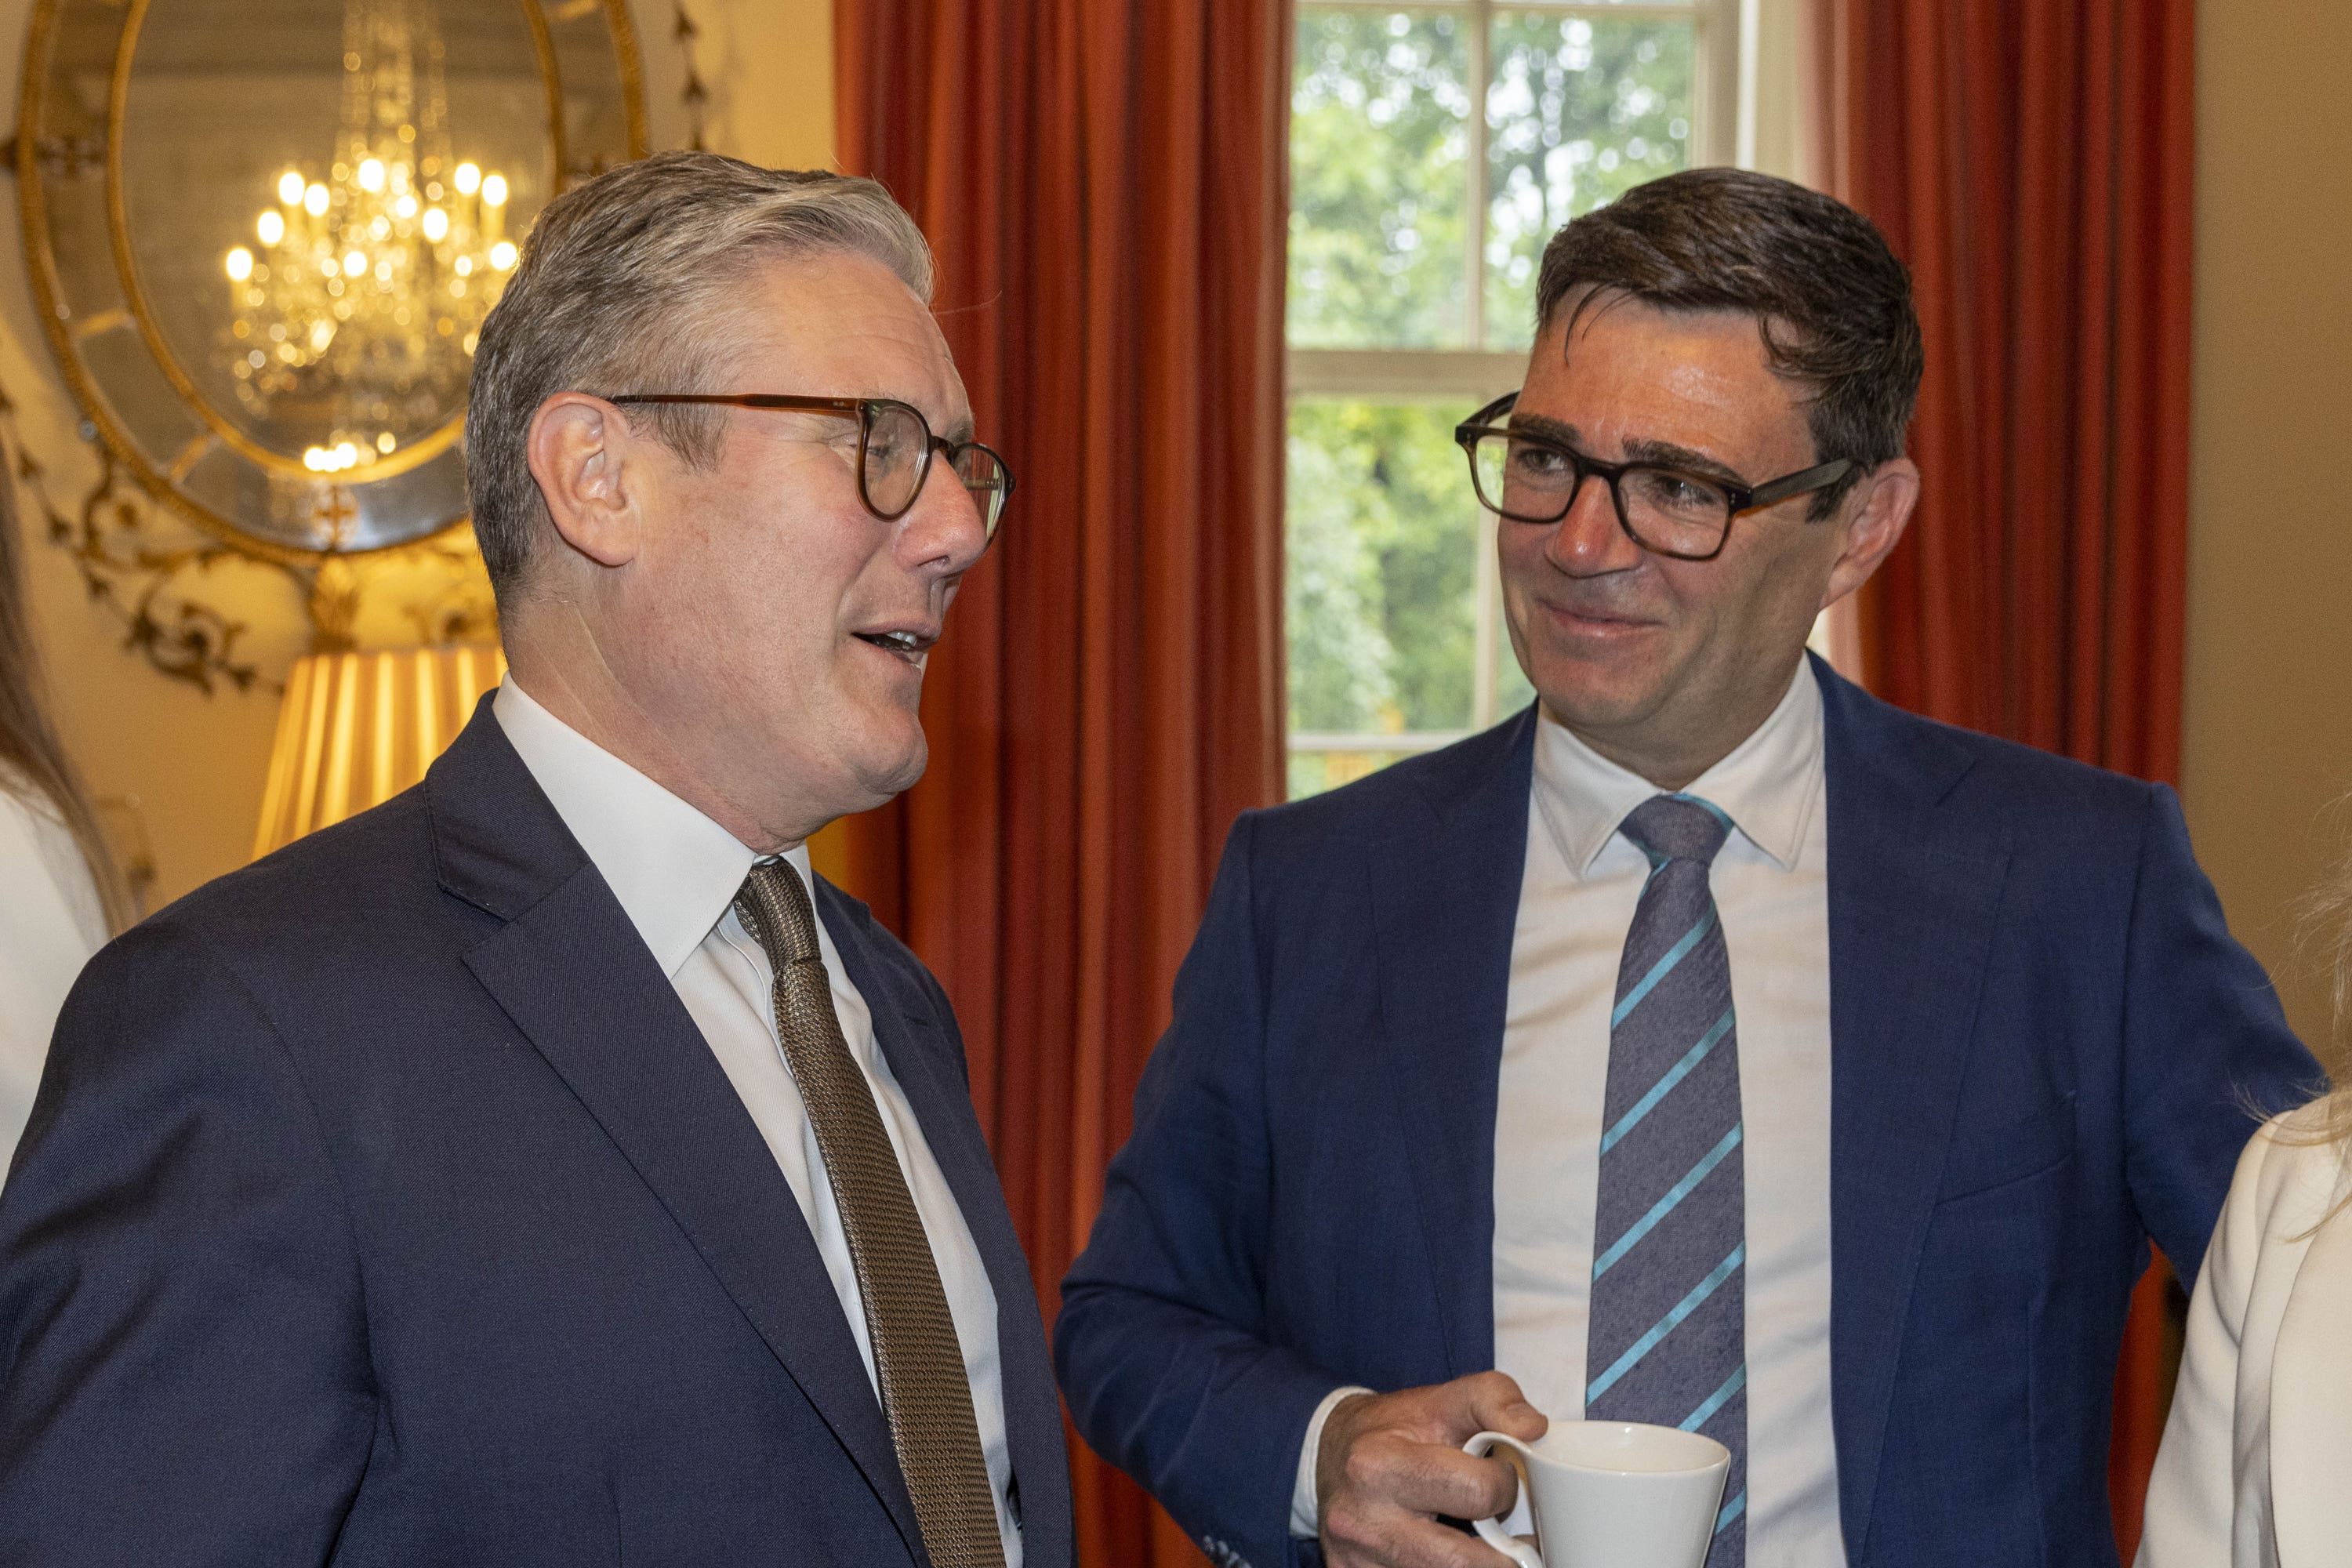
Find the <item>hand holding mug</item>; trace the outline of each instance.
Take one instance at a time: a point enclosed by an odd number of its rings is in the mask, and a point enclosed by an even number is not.
[[[1465,1453],[1483,1458],[1500,1446],[1517,1452],[1525,1468],[1538,1543],[1534,1548],[1504,1533],[1496,1520],[1507,1509],[1472,1515],[1477,1534],[1519,1568],[1616,1568],[1632,1563],[1652,1568],[1701,1568],[1712,1544],[1731,1454],[1723,1445],[1696,1433],[1633,1423],[1581,1421],[1557,1423],[1532,1444],[1511,1432],[1481,1431],[1465,1443]]]
[[[1507,1513],[1517,1498],[1517,1475],[1505,1460],[1464,1453],[1463,1442],[1484,1428],[1525,1442],[1541,1437],[1549,1423],[1525,1399],[1514,1379],[1490,1371],[1443,1384],[1347,1399],[1332,1409],[1322,1432],[1317,1463],[1318,1521],[1328,1568],[1508,1568],[1509,1559],[1436,1521],[1439,1515],[1462,1519]]]

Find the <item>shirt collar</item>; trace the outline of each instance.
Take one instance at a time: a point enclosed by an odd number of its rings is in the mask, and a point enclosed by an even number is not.
[[[667,976],[672,977],[727,913],[758,856],[701,811],[569,726],[523,691],[509,671],[493,701],[493,712],[508,739],[604,880]],[[784,855],[808,884],[810,869],[805,844]]]
[[[1683,792],[1712,803],[1730,817],[1739,834],[1784,869],[1793,869],[1800,857],[1823,769],[1822,705],[1820,687],[1802,658],[1785,696],[1758,729]],[[1539,710],[1533,769],[1533,788],[1538,810],[1566,861],[1580,878],[1585,876],[1631,811],[1661,792],[1656,785],[1603,757]]]

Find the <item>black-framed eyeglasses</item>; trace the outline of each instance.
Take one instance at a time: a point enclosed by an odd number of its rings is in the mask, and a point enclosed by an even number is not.
[[[895,399],[826,397],[761,394],[635,394],[610,395],[604,400],[618,405],[704,405],[824,415],[856,420],[859,426],[857,476],[860,502],[878,520],[895,522],[910,510],[920,494],[935,454],[943,454],[979,509],[986,537],[992,542],[1015,482],[1002,455],[979,441],[952,442],[933,434],[920,410]]]
[[[1841,458],[1754,486],[1654,463],[1609,464],[1577,451],[1561,441],[1496,423],[1512,410],[1517,393],[1498,398],[1456,427],[1454,437],[1469,459],[1475,489],[1482,504],[1503,518],[1533,524],[1555,523],[1567,516],[1588,478],[1599,477],[1608,485],[1622,529],[1642,549],[1676,559],[1706,562],[1721,553],[1735,517],[1837,484],[1855,465]]]

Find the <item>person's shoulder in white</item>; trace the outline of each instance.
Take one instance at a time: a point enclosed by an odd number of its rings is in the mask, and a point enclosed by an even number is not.
[[[106,925],[100,893],[80,849],[62,817],[39,796],[0,772],[0,1173],[4,1174],[29,1113],[58,1010],[84,963],[106,939]]]
[[[2344,1562],[2344,1542],[2352,1539],[2352,1498],[2340,1479],[2352,1468],[2352,1220],[2341,1213],[2352,1182],[2346,1141],[2330,1137],[2325,1102],[2278,1116],[2254,1134],[2243,1153],[2191,1300],[2181,1371],[2147,1498],[2138,1568],[2299,1568]]]

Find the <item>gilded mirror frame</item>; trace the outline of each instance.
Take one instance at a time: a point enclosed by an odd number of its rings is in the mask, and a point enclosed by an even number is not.
[[[308,473],[288,454],[268,449],[222,415],[178,361],[151,308],[136,265],[123,184],[124,118],[135,50],[152,0],[37,0],[27,35],[16,146],[24,243],[35,300],[59,368],[88,427],[143,489],[175,514],[243,553],[288,566],[404,548],[465,527],[461,404],[425,437],[386,458],[331,477]],[[637,40],[626,0],[506,0],[520,6],[547,101],[545,149],[552,195],[611,164],[645,156],[647,139]],[[56,44],[70,12],[121,18],[111,49],[100,148],[57,132],[52,114],[64,86]],[[264,484],[307,498],[319,517],[385,521],[384,537],[353,543],[335,536],[310,544],[289,539],[284,526],[236,514],[222,503],[222,491],[251,492],[257,472]],[[59,257],[54,182],[86,180],[102,171],[108,276],[90,264],[70,279]],[[153,378],[168,388],[187,433],[166,451],[125,415],[86,345],[116,338],[114,382]],[[576,134],[567,125],[567,92],[604,112],[601,134]],[[126,334],[140,345],[136,357],[120,352]],[[426,512],[402,514],[395,508],[422,501]]]

